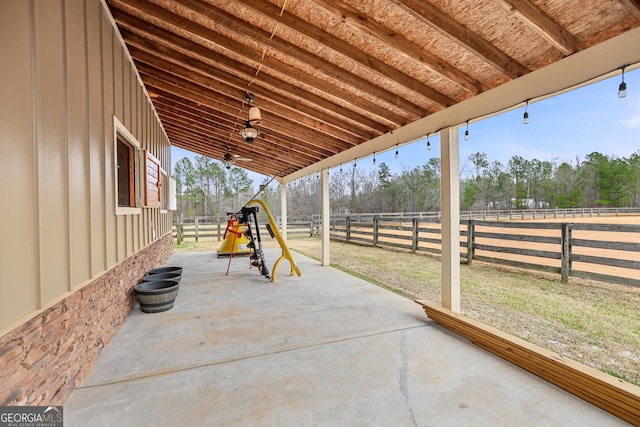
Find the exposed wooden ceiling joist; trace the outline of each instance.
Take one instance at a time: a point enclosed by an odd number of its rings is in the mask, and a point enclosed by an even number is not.
[[[437,8],[427,2],[419,0],[396,0],[404,6],[409,13],[416,14],[428,25],[438,30],[444,35],[452,38],[462,46],[478,54],[491,64],[512,78],[517,78],[532,71],[503,52],[495,46],[472,31],[459,23],[453,18],[447,15]]]
[[[529,0],[501,0],[502,4],[512,13],[536,31],[552,44],[566,55],[570,55],[583,49],[580,41],[543,13]]]
[[[174,145],[219,159],[228,151],[254,160],[237,164],[263,174],[273,174],[289,166],[294,175],[346,152],[351,153],[387,137],[415,133],[412,125],[441,114],[564,58],[580,54],[609,39],[640,26],[640,0],[480,0],[473,2],[452,2],[445,0],[166,0],[105,0],[170,139]],[[261,133],[251,145],[239,136],[248,114],[247,93],[254,93],[254,105],[262,110],[262,123],[255,126]]]

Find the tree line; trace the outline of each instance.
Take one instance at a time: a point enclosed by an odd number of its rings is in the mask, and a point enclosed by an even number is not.
[[[510,158],[506,164],[490,159],[486,153],[474,153],[468,157],[460,187],[460,209],[465,210],[526,209],[543,208],[640,207],[640,149],[627,158],[606,155],[596,152],[589,154],[583,159],[576,157],[574,161],[543,161],[536,159],[527,159],[517,155]],[[393,174],[385,162],[372,169],[348,166],[329,171],[331,213],[399,212],[440,211],[440,159],[432,158],[426,164],[411,169],[407,168]],[[176,181],[178,212],[186,215],[224,216],[226,212],[234,212],[246,203],[258,190],[245,171],[237,167],[226,168],[214,159],[196,155],[194,163],[187,157],[179,160],[174,167],[173,176]],[[320,180],[317,174],[287,184],[287,212],[293,216],[321,213]],[[274,215],[280,215],[280,190],[274,185],[263,187],[260,196],[269,206]]]

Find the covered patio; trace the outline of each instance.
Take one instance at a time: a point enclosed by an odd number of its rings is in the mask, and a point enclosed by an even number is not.
[[[282,190],[282,228],[286,230],[288,183],[315,173],[322,175],[322,265],[329,266],[329,169],[440,133],[443,226],[442,307],[459,312],[459,128],[508,109],[521,108],[546,97],[615,75],[640,67],[640,5],[638,0],[517,0],[450,1],[200,0],[16,0],[3,2],[0,15],[3,93],[1,134],[3,186],[1,198],[13,204],[4,212],[2,309],[0,313],[0,400],[3,405],[64,405],[68,425],[283,424],[514,424],[607,425],[621,421],[478,349],[428,320],[417,304],[311,261],[301,259],[302,278],[282,277],[273,285],[238,261],[231,276],[222,274],[224,264],[212,254],[174,255],[170,262],[185,265],[186,272],[176,308],[151,317],[132,310],[132,288],[148,269],[163,263],[171,251],[171,144],[259,173],[276,176]],[[83,380],[106,342],[106,347],[90,376]],[[262,110],[262,118],[252,117],[252,106]]]
[[[431,425],[606,426],[627,425],[624,421],[481,349],[428,319],[419,304],[301,255],[293,254],[303,276],[288,276],[285,266],[274,284],[249,267],[247,258],[234,258],[227,276],[227,259],[217,258],[215,252],[174,253],[167,264],[184,267],[180,291],[173,310],[147,315],[137,306],[105,348],[87,378],[76,388],[65,403],[65,426],[215,425],[258,426],[342,425],[417,426]],[[266,249],[268,263],[277,258],[279,250]]]

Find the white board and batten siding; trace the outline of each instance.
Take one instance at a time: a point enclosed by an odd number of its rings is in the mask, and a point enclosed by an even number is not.
[[[0,184],[1,215],[0,262],[3,280],[0,286],[0,336],[87,283],[170,231],[171,221],[168,200],[159,200],[165,193],[160,185],[164,180],[169,188],[170,152],[169,142],[111,19],[100,0],[3,0],[0,5],[0,55],[3,65],[0,69]],[[119,123],[136,141],[144,158],[138,166],[154,169],[155,190],[146,191],[144,175],[140,177],[139,206],[136,213],[117,214],[115,140],[115,123]]]

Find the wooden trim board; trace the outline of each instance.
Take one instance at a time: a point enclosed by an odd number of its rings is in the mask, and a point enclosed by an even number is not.
[[[427,316],[442,325],[468,338],[476,345],[544,379],[634,425],[640,425],[640,387],[637,386],[533,344],[450,310],[422,301],[415,301],[423,307]]]

